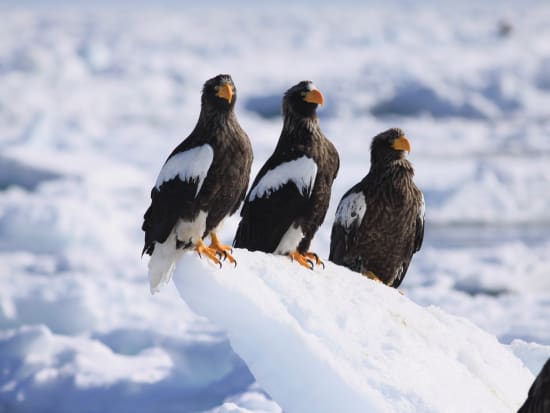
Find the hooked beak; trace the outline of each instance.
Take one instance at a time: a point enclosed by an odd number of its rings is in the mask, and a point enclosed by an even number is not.
[[[314,103],[316,104],[323,105],[324,101],[324,99],[322,94],[318,89],[314,89],[306,93],[303,100],[310,103]]]
[[[409,141],[407,138],[403,136],[395,140],[392,146],[393,149],[398,150],[405,151],[409,153],[410,153],[411,149],[411,146]]]
[[[233,98],[233,90],[230,84],[226,83],[227,84],[220,85],[216,95],[221,98],[227,99],[226,100],[230,103],[231,103]]]

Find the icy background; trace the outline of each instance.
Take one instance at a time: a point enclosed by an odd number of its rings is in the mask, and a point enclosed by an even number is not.
[[[219,73],[231,73],[238,89],[237,114],[255,150],[254,174],[272,151],[281,130],[280,99],[284,90],[303,79],[312,79],[324,94],[327,103],[319,112],[323,130],[339,150],[342,163],[326,222],[319,231],[312,248],[326,258],[332,218],[340,196],[369,170],[369,142],[375,134],[395,125],[404,129],[411,142],[417,183],[426,196],[428,222],[424,247],[414,259],[402,287],[407,297],[422,305],[436,305],[448,313],[463,316],[508,345],[536,374],[550,353],[550,6],[542,2],[491,2],[484,5],[416,4],[406,2],[392,3],[323,5],[286,3],[181,5],[80,7],[54,3],[0,4],[0,315],[0,412],[150,411],[162,404],[164,412],[212,412],[225,401],[253,412],[280,412],[231,348],[225,331],[191,312],[170,283],[156,296],[149,295],[140,227],[158,171],[168,154],[196,125],[202,82]],[[221,239],[230,243],[238,221],[236,217],[226,220]]]

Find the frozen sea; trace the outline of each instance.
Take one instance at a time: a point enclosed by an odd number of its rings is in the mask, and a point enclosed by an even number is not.
[[[427,225],[424,246],[414,258],[402,288],[407,298],[423,306],[435,305],[447,313],[466,318],[505,344],[536,374],[550,354],[550,29],[550,5],[546,2],[490,2],[482,4],[422,3],[404,1],[368,3],[221,3],[100,4],[94,7],[60,2],[0,3],[0,316],[0,412],[146,412],[162,403],[163,412],[281,412],[280,408],[255,379],[246,363],[233,351],[225,331],[189,309],[172,283],[153,296],[149,293],[146,258],[140,260],[143,238],[140,228],[152,186],[167,155],[195,127],[203,81],[219,73],[231,73],[238,89],[237,114],[254,147],[253,175],[272,152],[281,130],[280,103],[283,91],[302,79],[312,79],[325,96],[326,105],[318,111],[322,128],[340,152],[341,166],[327,217],[312,246],[326,259],[332,219],[340,196],[368,172],[370,138],[389,127],[402,127],[411,142],[417,185],[425,192]],[[239,220],[235,216],[226,221],[220,238],[230,243]]]

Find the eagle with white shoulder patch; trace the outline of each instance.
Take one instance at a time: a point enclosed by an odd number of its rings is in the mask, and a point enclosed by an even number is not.
[[[360,226],[367,209],[366,198],[362,192],[353,192],[341,200],[336,212],[335,222],[347,229],[351,228],[353,226]]]
[[[175,154],[166,161],[160,172],[156,181],[155,188],[159,191],[162,184],[178,177],[183,182],[190,182],[197,180],[197,187],[195,197],[199,192],[206,177],[212,163],[214,155],[212,148],[208,143],[200,146]]]
[[[301,194],[306,197],[310,197],[314,185],[317,172],[317,165],[314,160],[305,156],[303,156],[294,160],[287,162],[281,164],[266,173],[260,180],[250,193],[248,201],[251,202],[258,198],[268,197],[274,192],[278,190],[284,185],[289,182],[293,182],[296,186]]]

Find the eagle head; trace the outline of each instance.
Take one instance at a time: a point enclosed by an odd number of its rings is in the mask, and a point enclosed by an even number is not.
[[[234,107],[236,100],[236,88],[230,75],[226,74],[220,74],[206,81],[203,88],[202,95],[202,104],[205,105],[211,106],[220,110],[228,110]]]
[[[319,89],[310,81],[305,80],[298,83],[286,91],[283,100],[283,114],[293,113],[301,117],[315,117],[318,105],[321,105],[325,102],[323,96]]]
[[[381,162],[390,162],[393,160],[401,159],[405,157],[405,153],[409,153],[411,150],[411,146],[409,141],[402,130],[398,128],[392,128],[379,134],[373,138],[371,146],[371,163],[373,164]]]

